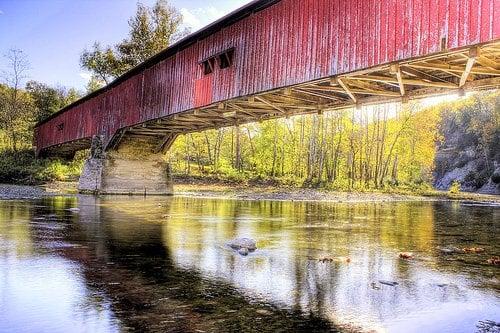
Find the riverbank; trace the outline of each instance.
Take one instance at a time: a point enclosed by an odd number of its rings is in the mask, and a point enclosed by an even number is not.
[[[281,187],[261,185],[250,185],[217,183],[197,181],[193,182],[177,182],[174,187],[176,196],[205,197],[227,199],[252,200],[295,201],[343,202],[384,202],[407,201],[431,201],[440,200],[471,201],[475,202],[500,204],[500,196],[478,194],[474,193],[465,193],[451,194],[447,192],[430,190],[417,193],[413,193],[402,191],[383,192],[379,191],[351,192],[346,192],[318,189],[287,187]]]
[[[212,198],[243,200],[303,201],[334,202],[382,202],[452,200],[469,201],[500,204],[500,196],[465,193],[451,194],[447,192],[435,191],[428,191],[419,193],[399,192],[343,192],[319,189],[301,188],[254,184],[250,185],[240,184],[205,182],[197,180],[195,181],[176,181],[174,191],[176,196]],[[36,199],[49,196],[76,195],[77,182],[52,182],[41,186],[24,186],[0,184],[0,200],[9,200]]]
[[[378,202],[411,201],[458,200],[500,204],[500,196],[466,193],[451,194],[447,192],[435,191],[429,191],[420,193],[398,192],[343,192],[320,189],[302,188],[257,184],[248,185],[235,183],[211,182],[200,180],[176,180],[174,190],[176,196],[247,200],[301,201],[360,202]],[[36,199],[49,196],[72,195],[77,195],[77,182],[53,182],[40,186],[25,186],[0,184],[0,200],[11,200]]]

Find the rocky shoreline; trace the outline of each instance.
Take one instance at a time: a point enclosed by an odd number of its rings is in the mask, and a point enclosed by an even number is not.
[[[38,199],[43,197],[57,195],[53,192],[47,192],[44,188],[35,186],[6,185],[0,183],[0,200],[19,200],[26,199],[24,200],[34,199]]]
[[[249,186],[225,184],[197,184],[181,183],[174,186],[175,196],[224,199],[245,200],[292,201],[335,202],[389,202],[412,201],[434,201],[453,200],[477,202],[482,203],[500,205],[500,196],[465,193],[457,195],[450,195],[446,192],[434,192],[428,195],[369,192],[340,192],[315,189],[289,188],[266,186]],[[39,186],[28,186],[0,184],[0,200],[30,200],[56,196],[69,196],[76,195],[76,183],[57,182]]]
[[[385,202],[408,201],[432,201],[441,200],[438,198],[428,197],[413,195],[391,194],[371,192],[362,193],[350,192],[344,192],[324,191],[313,189],[254,188],[251,189],[238,187],[234,188],[227,187],[205,188],[178,186],[175,191],[176,196],[211,198],[224,199],[247,200],[255,201],[259,200],[274,201],[300,201],[323,202]]]

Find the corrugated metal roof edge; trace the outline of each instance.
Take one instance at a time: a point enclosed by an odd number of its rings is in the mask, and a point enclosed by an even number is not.
[[[35,128],[40,126],[67,111],[109,90],[137,74],[167,58],[170,57],[183,50],[200,40],[204,39],[218,31],[239,21],[252,14],[260,11],[282,0],[254,0],[212,23],[200,30],[184,38],[157,54],[148,59],[125,73],[106,86],[87,95],[41,121],[36,124]]]

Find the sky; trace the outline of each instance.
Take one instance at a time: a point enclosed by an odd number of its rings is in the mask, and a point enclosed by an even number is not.
[[[103,45],[113,45],[126,37],[128,32],[128,19],[135,14],[137,1],[133,0],[0,0],[0,72],[6,69],[5,53],[12,48],[23,50],[30,64],[29,79],[46,83],[84,90],[90,76],[79,65],[80,54],[86,48],[90,48],[96,40]],[[195,31],[249,2],[251,0],[170,0],[170,3],[180,10],[184,18],[185,25]],[[153,5],[156,0],[140,0],[145,5]]]

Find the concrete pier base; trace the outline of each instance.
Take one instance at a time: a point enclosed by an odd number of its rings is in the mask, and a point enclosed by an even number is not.
[[[145,138],[123,138],[118,147],[114,150],[103,152],[102,141],[99,137],[95,137],[92,141],[91,156],[86,162],[80,179],[78,188],[81,193],[106,194],[145,195],[173,195],[173,185],[168,164],[161,153],[153,153],[158,142]]]

